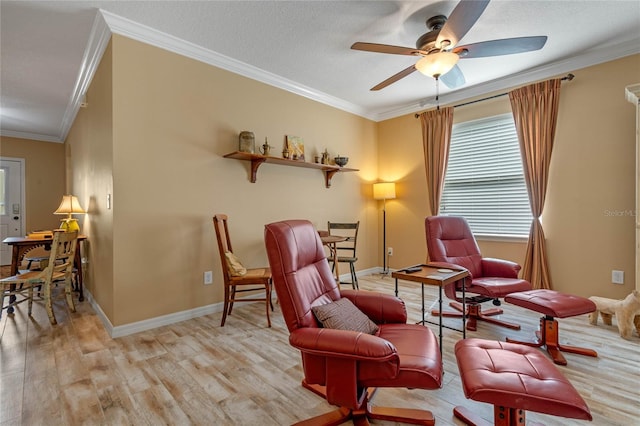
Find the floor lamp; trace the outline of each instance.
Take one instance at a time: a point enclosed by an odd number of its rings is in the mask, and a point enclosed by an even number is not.
[[[388,254],[386,244],[386,199],[396,199],[395,187],[395,183],[391,182],[383,182],[381,183],[373,183],[373,195],[375,200],[383,200],[383,270],[383,274],[386,275],[389,273],[388,266]]]

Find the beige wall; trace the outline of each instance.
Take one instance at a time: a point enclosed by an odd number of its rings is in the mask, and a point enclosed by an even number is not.
[[[113,170],[113,153],[112,56],[112,48],[111,43],[107,48],[86,95],[88,107],[80,110],[67,138],[67,162],[74,194],[78,196],[87,213],[82,230],[89,237],[85,244],[84,257],[88,260],[84,268],[85,278],[85,285],[112,323],[115,314],[114,285],[114,250],[113,237],[114,209],[107,209],[107,194],[113,194],[112,174]]]
[[[624,99],[624,87],[637,81],[640,64],[640,54],[629,57],[575,71],[576,79],[563,84],[557,130],[550,173],[546,205],[543,217],[553,285],[555,289],[585,296],[595,295],[622,298],[634,288],[634,217],[618,213],[634,211],[635,177],[635,109]],[[380,175],[398,181],[399,197],[388,204],[388,244],[394,247],[395,255],[390,262],[393,267],[419,262],[426,257],[423,217],[429,215],[419,121],[412,114],[378,123]],[[456,123],[511,111],[508,96],[455,109],[454,115]],[[485,256],[501,257],[523,263],[525,244],[511,242],[479,241]],[[625,285],[611,285],[611,269],[624,270]]]
[[[378,209],[371,197],[370,183],[377,177],[376,123],[199,62],[116,35],[99,69],[105,79],[95,78],[87,98],[90,106],[77,117],[70,139],[74,190],[93,202],[90,225],[84,229],[92,242],[93,253],[113,252],[91,260],[96,299],[115,326],[221,302],[223,291],[220,264],[211,220],[214,213],[228,213],[235,252],[249,268],[267,264],[263,241],[263,225],[273,221],[295,218],[309,219],[319,228],[326,228],[326,221],[361,221],[358,270],[377,266]],[[286,133],[304,137],[306,151],[310,156],[326,147],[333,156],[339,154],[350,157],[349,165],[361,172],[336,174],[330,189],[325,188],[323,174],[317,170],[266,164],[261,166],[256,184],[249,181],[249,163],[222,157],[237,149],[239,131],[252,130],[261,144],[266,136],[279,153]],[[213,270],[214,285],[203,286],[203,271]],[[114,274],[111,279],[97,275],[98,268],[104,270],[104,261]],[[106,193],[113,192],[113,211],[105,212]],[[100,295],[110,284],[112,288],[112,306],[107,295]],[[112,214],[112,221],[102,217]]]
[[[62,216],[54,216],[53,213],[59,205],[62,197],[66,192],[65,183],[65,148],[64,144],[14,138],[2,136],[0,140],[0,156],[16,158],[21,158],[25,160],[25,196],[26,226],[25,233],[35,230],[54,229],[59,227]]]
[[[638,81],[640,69],[640,54],[608,63],[575,71],[577,79],[563,87],[556,141],[550,171],[549,191],[543,220],[548,246],[553,283],[559,288],[567,287],[579,294],[623,298],[635,288],[634,217],[630,215],[618,216],[620,212],[631,212],[635,207],[635,108],[624,99],[624,87]],[[611,269],[625,271],[624,286],[611,284]]]

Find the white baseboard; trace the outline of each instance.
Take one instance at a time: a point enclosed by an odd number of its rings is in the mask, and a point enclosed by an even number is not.
[[[364,270],[356,271],[356,276],[358,277],[375,274],[381,273],[383,269],[380,267],[375,267],[367,269]],[[350,273],[340,274],[339,278],[341,282],[349,282],[351,279],[351,275]]]
[[[119,326],[114,326],[103,311],[90,292],[85,288],[84,293],[87,300],[93,308],[110,336],[114,338],[122,337],[128,335],[187,320],[214,313],[222,312],[223,308],[223,302],[213,304],[148,319]],[[379,267],[375,267],[355,272],[358,277],[368,275],[379,273],[383,270]],[[351,279],[350,273],[340,275],[340,281],[345,281]]]
[[[208,305],[201,307],[173,313],[114,327],[99,305],[95,301],[90,292],[85,289],[85,295],[109,334],[113,338],[122,337],[128,335],[187,320],[214,313],[221,312],[223,308],[223,302]]]

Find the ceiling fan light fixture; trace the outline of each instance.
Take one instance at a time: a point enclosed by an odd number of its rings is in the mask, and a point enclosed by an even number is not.
[[[425,75],[437,78],[449,72],[457,63],[459,59],[458,55],[452,52],[441,51],[437,53],[426,55],[415,64],[415,68],[420,72]]]

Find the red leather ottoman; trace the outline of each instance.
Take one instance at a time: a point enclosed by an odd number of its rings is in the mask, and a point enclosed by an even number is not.
[[[465,396],[472,400],[494,404],[494,424],[502,426],[525,425],[525,410],[533,411],[568,418],[592,420],[590,410],[578,392],[551,361],[538,351],[524,345],[478,339],[462,339],[455,344],[455,353]],[[454,407],[454,415],[468,425],[488,424],[485,420],[479,418],[463,407]]]
[[[596,309],[595,303],[586,298],[546,289],[537,289],[528,291],[513,293],[506,296],[505,301],[543,314],[540,320],[540,329],[536,332],[537,340],[533,342],[519,341],[507,338],[507,342],[518,343],[536,347],[545,346],[547,351],[555,363],[561,365],[567,365],[566,360],[560,351],[590,356],[597,357],[597,352],[593,350],[574,346],[563,345],[559,344],[559,326],[555,318],[563,318],[580,315],[592,312]]]

